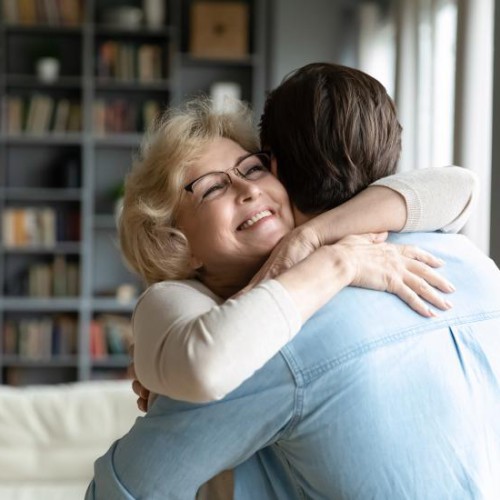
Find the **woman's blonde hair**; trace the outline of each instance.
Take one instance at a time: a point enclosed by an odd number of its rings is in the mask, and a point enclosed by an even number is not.
[[[227,138],[239,143],[246,151],[258,151],[258,140],[249,107],[239,101],[229,101],[227,109],[215,110],[213,101],[204,97],[199,97],[186,102],[182,107],[168,109],[146,134],[132,169],[126,180],[123,207],[118,223],[119,239],[122,253],[127,263],[148,284],[166,280],[192,278],[195,274],[189,265],[190,250],[187,239],[176,226],[175,216],[185,182],[185,170],[199,157],[210,142],[217,138]]]

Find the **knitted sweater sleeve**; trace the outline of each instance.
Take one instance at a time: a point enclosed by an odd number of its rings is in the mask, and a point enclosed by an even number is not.
[[[151,391],[176,399],[199,403],[218,400],[236,388],[262,366],[299,332],[301,320],[295,306],[283,286],[275,280],[268,280],[235,299],[230,299],[223,302],[200,283],[192,281],[175,281],[158,283],[150,287],[139,300],[133,316],[135,371],[141,383]]]
[[[389,176],[379,180],[372,184],[388,187],[399,193],[406,200],[408,217],[403,232],[440,230],[444,232],[457,233],[466,223],[470,215],[473,204],[478,195],[479,189],[478,177],[471,171],[460,167],[450,166],[446,167],[418,169]]]

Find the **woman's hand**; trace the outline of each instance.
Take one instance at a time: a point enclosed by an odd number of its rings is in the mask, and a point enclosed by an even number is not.
[[[281,240],[275,247],[267,260],[241,293],[247,291],[263,281],[274,278],[301,261],[310,255],[322,245],[315,231],[303,225],[296,228],[285,236]]]
[[[142,385],[137,378],[135,371],[133,359],[134,346],[132,344],[129,349],[129,353],[131,360],[129,367],[129,376],[133,379],[132,384],[132,389],[134,393],[138,396],[137,403],[138,409],[146,413],[148,409],[148,404],[150,393],[151,392]]]
[[[435,312],[430,308],[426,302],[442,310],[446,310],[452,307],[451,303],[441,296],[438,291],[449,293],[454,291],[454,286],[432,269],[442,266],[444,262],[425,251],[415,246],[384,243],[387,233],[380,234],[354,235],[344,238],[330,248],[338,252],[345,252],[345,261],[351,265],[352,278],[351,285],[371,289],[385,291],[395,294],[410,306],[415,311],[425,317],[437,316]]]
[[[138,409],[146,413],[148,409],[148,403],[150,391],[145,388],[138,380],[139,379],[134,378],[132,385],[133,392],[138,396],[137,401],[137,405]]]

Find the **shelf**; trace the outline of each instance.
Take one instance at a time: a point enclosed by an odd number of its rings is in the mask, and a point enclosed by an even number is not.
[[[116,312],[129,313],[133,312],[136,303],[136,299],[130,302],[124,303],[120,302],[113,298],[94,298],[91,302],[91,309],[95,312]]]
[[[8,201],[46,201],[50,202],[55,201],[81,201],[82,195],[82,190],[75,188],[23,188],[0,188],[0,199],[2,198]]]
[[[7,87],[26,88],[35,88],[38,90],[46,91],[55,90],[81,90],[82,86],[82,79],[78,76],[61,76],[56,81],[49,83],[41,81],[34,75],[15,75],[11,74],[6,76],[6,83]]]
[[[126,355],[110,355],[103,358],[91,358],[92,368],[128,368],[132,360]]]
[[[123,80],[104,78],[96,76],[95,91],[107,91],[111,90],[116,91],[131,91],[138,92],[145,91],[168,92],[171,90],[171,85],[169,80],[161,80],[149,82],[142,82],[138,80]]]
[[[163,29],[153,29],[143,26],[139,26],[136,28],[128,28],[111,25],[99,24],[95,26],[94,32],[97,37],[114,37],[153,38],[163,39],[164,38],[168,38],[172,36],[176,33],[175,27],[167,26]]]
[[[32,367],[54,368],[67,367],[78,367],[78,358],[75,356],[55,356],[44,359],[32,359],[20,356],[12,355],[5,355],[0,358],[4,366],[9,367],[31,368]]]
[[[0,141],[9,145],[23,145],[30,146],[45,145],[58,146],[71,145],[80,146],[82,143],[82,133],[68,133],[64,134],[48,133],[41,135],[22,134],[14,135],[8,135],[0,137]]]
[[[97,146],[104,146],[127,147],[135,147],[139,146],[143,138],[144,134],[142,133],[130,133],[128,134],[111,134],[103,136],[94,136],[93,139]]]
[[[38,298],[16,297],[0,297],[0,308],[10,312],[22,311],[35,312],[55,312],[78,311],[80,304],[80,300],[77,298]]]
[[[15,24],[4,24],[3,28],[7,34],[35,34],[55,36],[64,36],[68,35],[75,36],[83,35],[83,25],[75,26],[52,25],[46,24],[35,24],[31,25]]]
[[[11,254],[18,255],[16,254],[29,255],[48,255],[55,254],[76,255],[82,253],[82,246],[80,242],[59,242],[56,246],[50,247],[0,247],[0,252],[7,255]]]

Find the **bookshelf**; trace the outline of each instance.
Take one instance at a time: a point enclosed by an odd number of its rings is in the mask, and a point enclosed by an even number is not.
[[[239,55],[206,56],[192,53],[191,17],[195,0],[167,0],[165,21],[150,26],[136,17],[144,12],[145,0],[2,0],[0,12],[0,235],[0,383],[20,385],[124,377],[128,364],[127,347],[131,333],[129,320],[142,285],[122,264],[117,245],[114,213],[117,196],[145,128],[159,111],[197,92],[208,93],[215,82],[235,82],[241,90],[241,97],[252,103],[258,113],[262,110],[266,87],[266,47],[270,7],[264,0],[225,1],[225,5],[236,4],[247,13],[248,51]],[[40,60],[57,59],[57,65],[49,61],[42,72]]]

